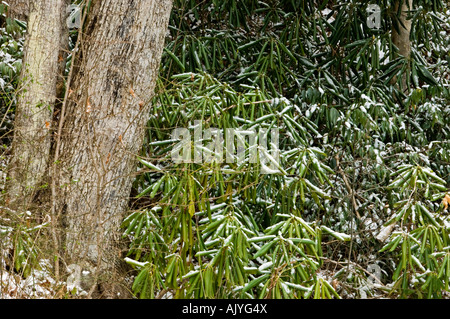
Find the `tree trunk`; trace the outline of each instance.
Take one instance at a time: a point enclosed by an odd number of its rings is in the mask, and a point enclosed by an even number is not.
[[[8,194],[10,201],[10,205],[24,208],[33,200],[34,195],[44,181],[43,177],[47,170],[50,148],[53,111],[57,93],[57,83],[61,78],[62,66],[61,59],[62,49],[67,46],[67,33],[65,27],[65,20],[67,0],[46,0],[30,2],[28,24],[24,52],[23,66],[20,78],[20,88],[16,110],[14,137],[12,147],[12,157],[9,171]]]
[[[404,56],[408,61],[410,57],[411,49],[410,36],[411,26],[411,20],[407,19],[408,11],[412,9],[412,0],[397,0],[394,6],[394,14],[397,14],[400,5],[401,3],[401,12],[398,18],[398,27],[400,32],[397,32],[396,28],[393,26],[391,37],[393,44],[398,47],[399,51],[398,54]],[[407,85],[406,78],[407,74],[405,73],[402,79],[402,90],[408,90]],[[408,70],[409,68],[409,61],[408,62]]]
[[[115,277],[120,253],[117,245],[121,221],[126,213],[136,165],[136,157],[142,146],[151,100],[153,96],[173,0],[104,0],[92,2],[88,18],[83,29],[83,37],[73,80],[61,138],[61,162],[57,165],[60,173],[58,204],[66,228],[65,247],[68,262],[83,266],[90,262],[105,277],[99,279],[108,297],[118,297],[116,287],[109,285],[117,279],[119,283],[122,276]]]
[[[9,17],[13,19],[21,20],[22,21],[26,21],[28,17],[28,15],[30,11],[30,1],[32,0],[8,0],[9,7],[8,12]]]

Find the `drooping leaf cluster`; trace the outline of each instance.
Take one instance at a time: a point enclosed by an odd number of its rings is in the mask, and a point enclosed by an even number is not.
[[[140,272],[135,281],[135,292],[142,298],[155,298],[161,290],[181,298],[317,298],[379,296],[442,297],[448,289],[448,224],[445,206],[450,180],[449,61],[450,9],[441,1],[414,1],[410,12],[413,22],[411,58],[399,56],[390,36],[393,29],[399,27],[398,12],[394,12],[394,1],[378,1],[381,11],[381,29],[370,29],[366,23],[368,3],[353,1],[175,1],[169,29],[170,33],[162,60],[158,94],[148,124],[148,137],[141,155],[141,171],[135,183],[139,204],[149,208],[138,210],[126,219],[124,226],[131,241],[130,257],[146,264],[136,267]],[[180,127],[190,129],[193,150],[195,121],[200,121],[205,129],[279,129],[280,173],[263,175],[260,163],[252,163],[248,151],[244,163],[174,163],[170,156],[177,142],[172,139],[173,130]],[[376,263],[383,271],[377,287],[367,284],[367,266]],[[401,86],[402,74],[406,74],[408,89]],[[202,141],[205,147],[211,138]]]

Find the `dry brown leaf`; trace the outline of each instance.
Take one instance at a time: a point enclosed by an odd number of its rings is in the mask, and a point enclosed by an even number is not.
[[[108,164],[110,162],[111,154],[112,153],[108,153],[108,154],[105,164]]]
[[[332,285],[335,290],[338,288],[338,280],[337,279],[333,279],[332,281]]]
[[[444,197],[442,202],[444,206],[444,210],[447,210],[449,205],[450,205],[450,195],[448,194],[446,194],[445,197]]]
[[[86,113],[92,112],[91,111],[91,106],[90,101],[88,96],[87,100]]]

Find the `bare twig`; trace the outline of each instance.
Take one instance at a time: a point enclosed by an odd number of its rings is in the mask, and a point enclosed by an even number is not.
[[[352,203],[354,211],[356,215],[359,220],[361,219],[361,217],[358,211],[358,207],[356,202],[355,193],[354,189],[351,187],[345,174],[339,164],[339,157],[337,154],[335,157],[337,164],[338,171],[342,177],[346,187],[351,196]]]

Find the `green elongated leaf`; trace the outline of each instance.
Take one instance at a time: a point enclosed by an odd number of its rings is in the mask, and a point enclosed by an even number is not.
[[[312,63],[305,57],[298,56],[297,60],[302,64],[310,69],[314,69],[317,67]]]
[[[416,87],[419,87],[419,78],[415,61],[413,59],[411,65],[412,76],[413,82]]]
[[[219,260],[222,256],[225,250],[225,249],[226,248],[222,247],[216,252],[218,253],[215,253],[213,258],[210,263],[211,268],[212,267],[216,266],[219,261]]]
[[[288,239],[295,243],[300,244],[306,244],[315,246],[316,244],[316,242],[312,240],[308,239],[294,238],[290,238]]]
[[[262,246],[255,254],[253,258],[255,258],[255,259],[266,254],[271,247],[276,243],[277,239],[275,239],[271,241]]]
[[[439,225],[435,219],[432,215],[430,211],[423,205],[421,203],[417,203],[421,210],[427,218],[431,221],[434,226],[439,227],[440,227]]]
[[[405,214],[410,208],[410,206],[408,205],[406,205],[402,207],[396,215],[395,217],[395,221],[399,221]]]
[[[341,298],[337,292],[335,290],[328,282],[329,281],[323,280],[322,282],[325,286],[327,289],[327,295],[329,299],[331,299],[331,295],[329,294],[330,290],[331,292],[337,299],[341,299]]]
[[[170,57],[178,66],[181,70],[183,72],[185,71],[185,67],[184,65],[178,58],[174,53],[166,48],[164,48],[164,50]]]
[[[246,285],[243,287],[242,292],[243,293],[244,293],[255,287],[261,283],[269,278],[270,274],[268,273],[269,274],[265,274],[251,281]]]
[[[165,176],[161,177],[157,183],[156,182],[153,188],[151,193],[150,194],[150,198],[154,198],[160,187],[162,183],[165,179]],[[138,195],[138,198],[143,196],[142,193]]]
[[[226,220],[223,218],[221,218],[209,224],[203,231],[205,233],[209,232],[213,230],[217,229],[218,226]]]
[[[352,48],[356,46],[360,46],[360,45],[368,43],[371,40],[369,39],[361,39],[363,40],[358,40],[344,46],[344,48],[348,49]]]
[[[427,69],[424,65],[420,64],[416,64],[417,66],[418,74],[421,79],[426,82],[433,85],[438,85],[438,83],[436,80]]]
[[[243,51],[254,46],[263,40],[264,39],[256,39],[258,40],[251,41],[245,44],[240,46],[237,48],[239,51]]]
[[[134,230],[135,226],[139,220],[139,212],[136,212],[131,215],[123,222],[123,226],[124,226],[128,223],[129,223],[127,228],[125,232],[124,231],[124,236],[128,235],[129,234]],[[131,219],[131,223],[130,221]]]
[[[292,61],[292,62],[296,63],[297,61],[297,60],[289,49],[287,49],[285,45],[281,42],[278,42],[278,46],[289,56]]]
[[[387,186],[388,189],[392,189],[402,187],[406,184],[407,181],[411,176],[414,170],[413,169],[409,169],[411,170],[406,171],[399,175],[399,177],[397,178]]]
[[[248,239],[248,242],[257,242],[264,241],[268,240],[273,239],[277,236],[274,235],[267,235],[269,236],[255,237]]]
[[[130,258],[127,257],[123,260],[127,263],[135,267],[143,268],[144,267],[150,263],[148,262],[140,262]]]
[[[218,251],[218,249],[214,249],[206,251],[201,251],[196,253],[195,256],[199,257],[206,256],[216,255]]]
[[[447,263],[449,262],[448,257],[448,253],[444,258],[440,266],[439,272],[437,277],[440,278],[442,278],[447,269]]]
[[[141,231],[144,224],[144,215],[145,214],[141,213],[139,219],[140,217],[140,220],[135,232],[135,236],[141,236]]]
[[[395,239],[394,239],[389,242],[384,246],[382,248],[380,251],[381,252],[383,252],[389,249],[390,253],[391,252],[397,247],[401,240],[401,236],[396,236]]]
[[[408,251],[408,247],[406,238],[403,238],[402,247],[402,256],[401,254],[402,262],[402,269],[406,269],[407,265],[407,260],[409,252]]]
[[[351,236],[344,233],[337,232],[323,225],[320,228],[333,236],[338,239],[344,241],[349,241],[351,238]]]
[[[428,184],[432,187],[441,191],[446,191],[448,190],[447,187],[444,186],[444,185],[431,182]]]
[[[311,190],[315,192],[319,195],[324,198],[329,198],[329,195],[327,194],[316,186],[311,183],[308,179],[303,179],[306,185],[307,184],[310,189]]]
[[[424,168],[422,169],[423,173],[424,173],[430,177],[436,180],[440,183],[442,184],[446,184],[446,181],[441,178],[432,171],[431,170],[427,168]]]

